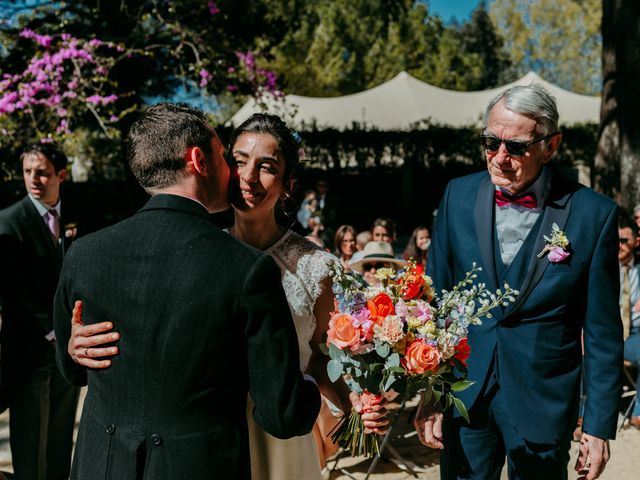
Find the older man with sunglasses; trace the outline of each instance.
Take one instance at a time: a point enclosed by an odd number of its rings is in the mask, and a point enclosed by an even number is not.
[[[622,331],[618,302],[619,290],[617,252],[617,206],[610,199],[567,179],[547,165],[561,142],[556,101],[538,84],[508,88],[489,103],[482,138],[488,171],[453,180],[447,188],[438,211],[427,268],[437,288],[449,290],[475,262],[483,267],[477,280],[496,290],[506,283],[520,292],[514,303],[493,310],[494,317],[469,331],[470,356],[468,362],[468,378],[476,383],[458,395],[470,412],[470,424],[449,409],[443,416],[436,404],[422,405],[415,422],[423,444],[442,449],[441,474],[442,479],[474,478],[479,479],[499,478],[506,457],[509,479],[567,479],[570,441],[578,413],[582,357],[581,338],[584,331],[584,386],[587,395],[579,457],[575,467],[581,478],[594,479],[601,474],[609,457],[608,439],[615,437],[618,403],[621,389]]]

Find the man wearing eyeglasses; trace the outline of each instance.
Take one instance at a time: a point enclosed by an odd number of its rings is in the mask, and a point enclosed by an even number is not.
[[[570,441],[578,414],[582,358],[581,337],[584,330],[585,365],[584,386],[587,395],[579,457],[575,467],[581,478],[594,479],[601,474],[609,457],[608,439],[615,437],[618,403],[621,389],[622,331],[617,299],[619,294],[617,251],[617,206],[609,199],[563,177],[547,165],[561,142],[556,101],[538,84],[508,88],[488,104],[481,140],[488,171],[455,179],[448,185],[438,211],[427,267],[437,289],[451,290],[476,261],[482,268],[477,280],[495,291],[506,283],[520,292],[512,304],[494,309],[492,318],[469,330],[468,379],[476,383],[458,395],[470,412],[470,424],[450,409],[443,415],[433,403],[419,409],[415,424],[423,444],[442,449],[441,472],[442,479],[474,478],[479,479],[499,478],[506,458],[510,479],[534,478],[567,479]]]
[[[620,312],[623,324],[624,348],[624,359],[632,363],[635,367],[640,369],[640,265],[634,265],[634,250],[638,244],[638,228],[636,224],[625,218],[621,218],[618,226],[619,242],[618,258],[620,265]],[[629,424],[640,429],[640,402],[636,401]],[[640,385],[640,372],[636,381],[636,386]]]

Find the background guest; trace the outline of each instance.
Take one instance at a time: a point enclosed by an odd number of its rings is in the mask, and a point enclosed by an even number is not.
[[[376,241],[370,241],[365,247],[362,258],[354,261],[350,262],[351,269],[362,274],[366,282],[371,285],[376,285],[381,282],[374,275],[382,268],[388,268],[399,269],[407,263],[405,261],[394,257],[392,247],[388,242]]]
[[[349,225],[341,225],[336,232],[334,246],[335,244],[335,254],[340,260],[342,265],[345,269],[349,269],[349,263],[356,250],[356,239],[355,241],[356,234],[355,229]]]
[[[635,366],[639,371],[636,385],[640,385],[640,265],[634,265],[634,250],[638,244],[638,227],[636,223],[631,221],[626,217],[621,216],[618,229],[619,239],[619,249],[618,258],[620,265],[620,309],[623,325],[623,335],[625,340],[624,349],[624,358]],[[633,427],[640,428],[640,403],[636,401],[630,422]]]
[[[372,240],[380,242],[380,241],[389,243],[393,249],[393,245],[396,240],[396,229],[395,222],[388,218],[377,218],[374,222],[371,228]]]
[[[65,381],[55,365],[55,339],[52,307],[64,254],[75,234],[75,227],[69,228],[71,235],[66,235],[63,218],[67,218],[60,199],[60,186],[66,177],[67,157],[51,144],[30,146],[22,155],[23,176],[27,194],[23,199],[0,212],[0,264],[2,268],[0,283],[0,307],[3,321],[0,336],[2,357],[1,361],[2,403],[10,408],[10,440],[15,478],[22,480],[67,480],[70,471],[73,430],[79,390]]]
[[[315,188],[317,194],[318,204],[318,208],[322,215],[322,221],[324,230],[321,236],[327,245],[333,241],[336,228],[336,222],[338,210],[334,196],[330,193],[328,180],[321,178],[316,181]]]
[[[297,220],[306,233],[309,229],[309,221],[311,217],[318,214],[319,207],[317,195],[315,190],[307,190],[305,193],[304,198],[297,213]]]
[[[428,251],[431,239],[429,229],[425,226],[418,226],[413,231],[410,237],[403,253],[403,258],[406,260],[412,259],[416,261],[416,270],[420,273],[424,273],[426,266]]]

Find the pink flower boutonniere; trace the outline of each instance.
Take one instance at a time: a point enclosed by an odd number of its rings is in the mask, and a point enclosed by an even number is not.
[[[546,254],[550,263],[558,263],[563,261],[571,255],[568,249],[570,243],[564,232],[559,227],[556,223],[553,223],[551,237],[543,236],[547,243],[541,252],[536,257],[540,259]]]
[[[75,238],[77,234],[77,223],[69,223],[64,225],[64,237],[70,240],[76,239]]]

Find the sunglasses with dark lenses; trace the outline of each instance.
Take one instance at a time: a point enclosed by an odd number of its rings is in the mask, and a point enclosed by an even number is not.
[[[629,244],[630,239],[628,238],[619,238],[619,243],[623,245],[627,244],[628,242]]]
[[[364,271],[369,271],[375,268],[377,270],[387,267],[389,265],[386,263],[368,263],[363,265],[363,267],[362,267]]]
[[[533,144],[546,140],[556,135],[556,133],[552,133],[541,138],[533,140],[529,142],[514,140],[506,140],[490,135],[482,135],[481,138],[483,148],[489,152],[497,152],[499,149],[501,144],[504,143],[507,151],[511,156],[523,156]]]

